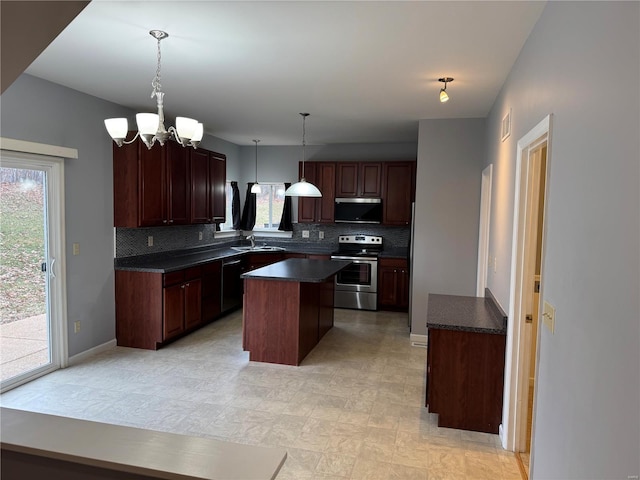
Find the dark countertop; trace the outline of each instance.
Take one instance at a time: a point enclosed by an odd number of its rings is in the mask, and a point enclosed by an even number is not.
[[[488,291],[486,297],[477,297],[433,294],[429,294],[427,309],[427,329],[443,329],[507,335],[507,317]]]
[[[349,265],[351,261],[331,260],[322,260],[300,259],[291,258],[244,273],[241,277],[247,279],[290,281],[308,283],[321,283]]]
[[[189,250],[171,251],[139,256],[115,258],[114,263],[115,270],[135,271],[157,273],[167,273],[204,264],[213,261],[234,257],[241,257],[251,253],[272,254],[285,253],[293,253],[329,255],[337,249],[337,245],[329,244],[323,246],[306,243],[292,242],[269,242],[269,245],[281,247],[285,251],[263,252],[240,252],[230,248],[230,244],[226,245],[207,247]],[[384,249],[380,256],[382,258],[406,258],[407,248],[396,248]],[[256,242],[258,246],[265,242]]]

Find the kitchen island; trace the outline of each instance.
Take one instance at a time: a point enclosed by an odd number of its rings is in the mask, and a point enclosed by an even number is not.
[[[429,294],[427,308],[427,343],[426,405],[431,413],[438,413],[438,426],[492,433],[497,433],[502,419],[502,405],[507,316],[498,305],[490,291],[486,290],[485,297],[475,297]]]
[[[297,366],[333,326],[334,290],[334,275],[352,262],[347,261],[331,260],[316,260],[291,258],[243,274],[244,284],[243,313],[243,349],[250,352],[250,361],[256,361]]]

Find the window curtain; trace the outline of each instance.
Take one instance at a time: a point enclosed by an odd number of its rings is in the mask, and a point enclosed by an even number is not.
[[[256,216],[256,203],[257,195],[251,193],[251,189],[254,183],[249,181],[247,189],[242,217],[240,224],[240,229],[247,231],[253,230],[255,224]]]
[[[232,228],[239,231],[241,222],[240,207],[240,201],[238,185],[236,181],[231,181],[232,195]]]
[[[278,230],[287,231],[293,231],[292,222],[292,196],[285,196],[283,210]],[[285,191],[291,186],[291,183],[284,183]]]

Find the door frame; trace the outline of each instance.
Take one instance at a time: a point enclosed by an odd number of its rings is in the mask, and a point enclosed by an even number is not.
[[[47,272],[50,276],[48,284],[48,313],[50,350],[51,362],[47,365],[43,366],[2,385],[3,392],[23,384],[57,369],[68,366],[67,312],[65,243],[64,158],[77,158],[77,150],[68,148],[2,138],[0,145],[3,166],[11,168],[32,168],[46,171],[47,195],[46,200],[47,230],[46,235],[48,258]]]
[[[489,267],[488,263],[489,259],[490,223],[492,188],[493,164],[489,164],[482,172],[481,183],[480,216],[478,242],[478,257],[476,297],[484,297]]]
[[[526,313],[526,303],[523,290],[525,285],[526,255],[525,246],[530,227],[527,216],[527,203],[530,199],[527,189],[528,181],[533,166],[529,158],[529,150],[538,146],[545,140],[547,144],[547,152],[545,178],[545,198],[548,198],[551,149],[552,114],[549,114],[518,141],[516,163],[510,287],[505,375],[502,428],[500,432],[502,447],[511,451],[520,451],[527,446],[522,442],[526,437],[521,430],[526,429],[527,395],[529,384],[529,366],[530,344],[528,349],[526,343],[527,338],[524,320]],[[538,328],[535,358],[537,364],[539,357],[541,328]],[[545,252],[543,248],[542,253],[541,278],[544,278],[544,260]],[[535,434],[535,408],[533,409],[532,438]],[[546,231],[543,220],[543,229],[542,244],[546,242]],[[544,295],[544,282],[541,283],[540,300]],[[544,209],[546,218],[547,202],[545,201]],[[533,459],[533,441],[530,458]]]

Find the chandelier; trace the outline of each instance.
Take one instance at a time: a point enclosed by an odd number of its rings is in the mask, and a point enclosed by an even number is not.
[[[161,68],[161,49],[160,44],[161,40],[169,36],[166,32],[159,30],[152,30],[148,33],[157,40],[157,67],[156,74],[152,82],[152,89],[151,98],[157,97],[157,113],[136,113],[136,120],[138,131],[132,141],[125,141],[128,131],[128,123],[126,118],[112,118],[103,120],[107,131],[118,146],[133,143],[139,136],[150,150],[157,140],[162,146],[173,136],[181,146],[192,146],[195,150],[203,137],[203,124],[194,119],[183,117],[176,117],[176,127],[171,126],[166,130],[164,123],[163,98],[164,94],[161,90],[160,76]]]

